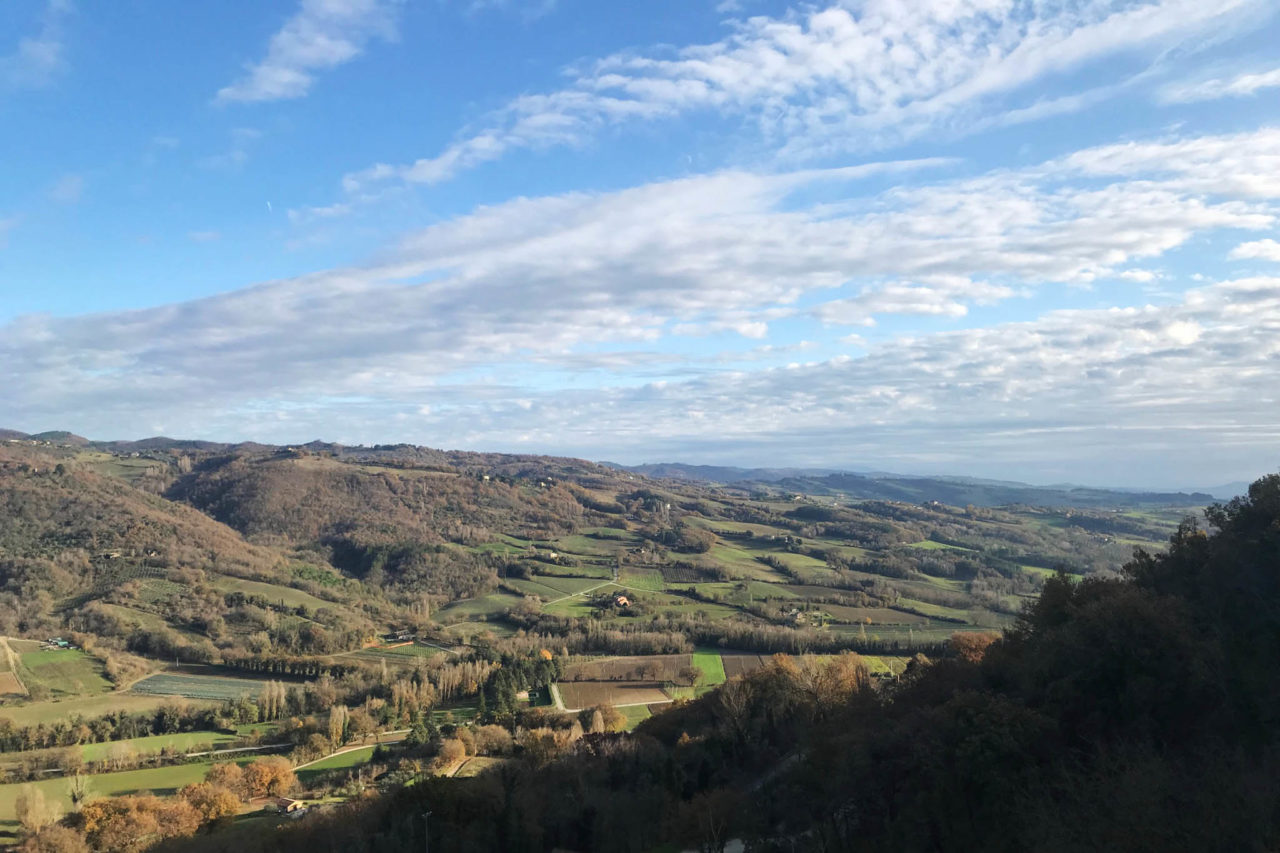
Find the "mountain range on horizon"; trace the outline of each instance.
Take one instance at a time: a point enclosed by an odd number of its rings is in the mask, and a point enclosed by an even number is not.
[[[628,465],[601,460],[601,465],[656,479],[671,479],[742,487],[752,484],[801,493],[853,500],[939,501],[947,504],[991,506],[1011,504],[1070,506],[1136,505],[1201,506],[1216,500],[1228,500],[1246,491],[1246,482],[1233,482],[1210,487],[1167,490],[1126,486],[1094,487],[1072,483],[1034,484],[1018,481],[945,474],[906,474],[869,468],[834,467],[748,467],[669,462]],[[318,439],[295,445],[276,445],[254,442],[225,442],[157,436],[134,440],[94,440],[62,429],[32,433],[0,428],[0,440],[33,441],[119,453],[178,450],[258,452],[293,447],[319,452],[350,453],[390,453],[410,448],[421,451],[427,448],[409,444],[347,445]],[[521,457],[529,454],[501,454]]]

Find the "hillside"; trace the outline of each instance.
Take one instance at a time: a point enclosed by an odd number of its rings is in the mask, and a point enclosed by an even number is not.
[[[125,478],[98,473],[98,459],[67,450],[0,445],[0,597],[0,634],[46,636],[69,628],[88,632],[139,652],[167,656],[177,652],[192,659],[208,659],[216,654],[214,643],[231,644],[236,633],[247,633],[250,627],[227,605],[223,590],[244,580],[286,585],[294,580],[298,562],[290,553],[249,543],[238,532],[189,507],[133,488]]]
[[[348,643],[369,619],[447,627],[461,620],[501,630],[522,627],[562,633],[588,614],[631,627],[639,614],[723,619],[724,632],[764,625],[828,629],[929,644],[943,625],[1002,625],[1057,567],[1081,574],[1115,570],[1137,545],[1158,543],[1182,513],[1013,507],[997,510],[783,492],[765,493],[735,485],[656,481],[579,460],[438,451],[401,445],[351,449],[325,444],[263,450],[164,440],[145,450],[7,443],[0,495],[12,509],[4,530],[11,560],[6,582],[8,590],[44,590],[49,602],[9,631],[20,632],[93,625],[95,632],[118,635],[127,627],[108,615],[179,630],[167,645],[195,642],[206,660],[245,641],[255,620],[226,599],[236,577],[317,594],[349,618]],[[312,614],[288,614],[292,629],[269,628],[290,651],[333,649],[331,635],[317,645],[295,636]],[[628,614],[601,612],[580,589],[623,592],[636,604]],[[204,602],[204,619],[192,614],[193,591],[217,588],[225,600]],[[70,607],[100,601],[70,621]]]

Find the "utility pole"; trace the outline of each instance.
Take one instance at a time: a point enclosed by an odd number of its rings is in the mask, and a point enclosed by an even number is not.
[[[424,853],[429,853],[429,818],[432,813],[429,811],[423,813],[424,829]]]

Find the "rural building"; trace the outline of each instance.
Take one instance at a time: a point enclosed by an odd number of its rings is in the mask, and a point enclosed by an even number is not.
[[[627,596],[619,594],[613,598],[613,605],[622,608],[628,608],[631,606],[631,602]]]
[[[250,804],[257,807],[262,811],[293,815],[300,812],[305,813],[307,807],[304,802],[286,797],[265,796],[251,799]]]

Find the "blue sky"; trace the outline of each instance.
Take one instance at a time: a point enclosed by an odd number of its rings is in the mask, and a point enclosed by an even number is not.
[[[748,0],[618,3],[571,0],[318,0],[200,4],[14,0],[0,4],[0,362],[0,425],[33,431],[60,427],[102,439],[162,434],[230,440],[384,442],[647,461],[844,466],[1118,485],[1187,486],[1250,478],[1280,466],[1280,18],[1272,0],[949,0],[777,3]]]

